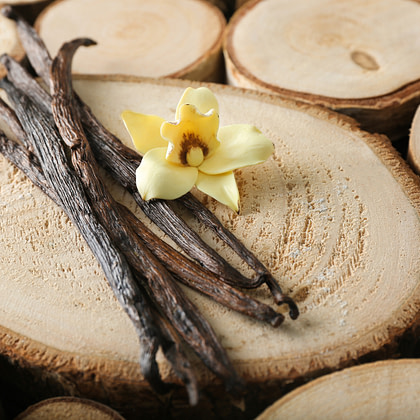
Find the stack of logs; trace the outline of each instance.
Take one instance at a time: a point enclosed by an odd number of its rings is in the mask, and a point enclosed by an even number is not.
[[[331,0],[178,1],[175,10],[169,0],[149,1],[60,0],[54,1],[21,1],[3,8],[2,20],[8,39],[2,47],[1,115],[0,168],[1,241],[0,324],[0,395],[6,419],[57,416],[58,410],[93,410],[99,418],[127,418],[137,418],[140,411],[148,418],[231,418],[268,420],[285,416],[312,418],[392,417],[396,412],[408,417],[420,409],[415,393],[420,381],[418,338],[420,302],[420,181],[413,171],[420,173],[420,110],[420,56],[419,1],[409,0],[335,2]],[[135,189],[135,170],[141,159],[130,147],[118,115],[126,108],[170,118],[184,87],[200,85],[209,81],[220,103],[222,125],[251,122],[272,138],[276,151],[271,161],[254,170],[237,172],[242,203],[241,214],[232,214],[199,193],[189,194],[174,203],[142,201]],[[253,89],[246,92],[226,84]]]

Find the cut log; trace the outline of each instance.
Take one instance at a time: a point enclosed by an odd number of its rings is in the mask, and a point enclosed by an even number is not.
[[[254,91],[246,91],[226,86],[212,85],[219,102],[221,124],[250,123],[261,129],[275,144],[275,153],[266,163],[236,171],[241,198],[241,210],[239,214],[198,193],[194,192],[266,265],[281,285],[298,303],[302,315],[295,321],[288,320],[277,329],[233,312],[193,292],[187,293],[212,325],[238,372],[249,384],[239,409],[215,378],[199,362],[194,362],[203,394],[196,408],[188,407],[185,391],[180,387],[167,398],[156,396],[141,376],[138,365],[138,342],[132,325],[118,304],[90,250],[63,212],[2,158],[0,162],[0,265],[2,273],[0,288],[0,365],[6,382],[20,386],[22,393],[59,395],[70,394],[103,401],[130,419],[141,413],[157,416],[169,410],[175,419],[201,413],[210,418],[252,418],[282,395],[284,384],[313,377],[348,366],[356,360],[383,357],[394,352],[400,338],[417,326],[420,306],[420,187],[418,179],[399,156],[386,138],[359,130],[353,120],[325,109],[304,105]],[[179,96],[190,83],[185,81],[82,76],[75,79],[76,90],[108,128],[129,145],[130,141],[119,114],[125,109],[157,115],[172,121]],[[236,257],[186,213],[187,219],[200,234],[234,265],[243,270]],[[254,297],[271,305],[273,300],[267,288],[248,292]],[[159,357],[160,368],[165,381],[176,381],[163,357]],[[115,197],[133,208],[131,197],[110,183]]]
[[[54,57],[62,43],[78,37],[90,37],[99,44],[87,54],[81,50],[74,62],[73,69],[75,73],[104,74],[126,74],[155,77],[175,77],[205,81],[221,81],[224,77],[224,70],[222,52],[222,38],[226,22],[224,16],[218,8],[207,2],[200,0],[183,0],[175,2],[171,0],[121,0],[117,2],[112,0],[62,0],[53,3],[42,12],[34,25]]]
[[[16,30],[16,26],[14,22],[6,18],[0,14],[0,25],[1,29],[0,46],[0,55],[6,53],[10,55],[18,61],[22,61],[25,55],[25,53],[21,44]],[[6,71],[3,65],[0,64],[0,79],[6,75]],[[4,6],[0,3],[0,8]]]
[[[230,22],[225,40],[224,49],[229,84],[256,89],[315,104],[319,104],[355,117],[367,131],[384,133],[393,140],[407,138],[412,117],[420,100],[420,45],[416,40],[420,39],[420,5],[418,1],[392,0],[385,2],[379,0],[338,2],[330,0],[305,1],[268,0],[249,2],[237,12]]]
[[[338,419],[347,420],[359,418],[389,420],[399,418],[413,419],[418,417],[420,402],[418,395],[420,384],[420,361],[413,359],[398,360],[377,362],[346,369],[340,372],[325,376],[295,390],[282,398],[262,413],[256,420],[272,420],[284,418],[305,419],[321,419],[329,420]]]
[[[95,420],[125,420],[117,412],[104,405],[91,400],[68,397],[58,397],[42,401],[29,407],[25,411],[15,418],[15,420],[55,420],[59,419],[66,420],[78,420],[82,419]]]
[[[408,146],[407,159],[410,164],[416,173],[420,175],[420,106],[416,112],[413,119],[411,127]]]

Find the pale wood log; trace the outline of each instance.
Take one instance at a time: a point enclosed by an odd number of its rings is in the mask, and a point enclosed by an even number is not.
[[[420,106],[416,112],[413,119],[410,131],[408,147],[407,158],[408,161],[416,173],[420,175]]]
[[[264,411],[256,420],[271,420],[284,418],[303,419],[307,420],[316,419],[332,420],[337,419],[345,420],[356,419],[381,419],[385,420],[398,419],[412,419],[417,418],[420,411],[420,361],[413,359],[403,359],[378,362],[350,368],[322,377],[294,390]]]
[[[6,53],[10,55],[18,61],[22,61],[25,55],[25,53],[21,44],[16,30],[16,26],[14,22],[0,15],[0,28],[1,32],[0,43],[0,55]],[[7,72],[3,65],[0,64],[0,78],[4,77]],[[0,3],[0,8],[4,6],[4,3]]]
[[[54,57],[63,42],[79,37],[89,37],[98,42],[97,46],[88,53],[80,51],[74,61],[73,68],[74,73],[103,74],[129,74],[139,76],[162,77],[175,77],[205,81],[220,81],[224,79],[224,70],[222,52],[222,39],[226,22],[220,10],[208,2],[200,0],[181,0],[175,2],[171,0],[121,0],[117,2],[112,0],[62,0],[53,3],[42,12],[34,25]]]
[[[305,1],[269,0],[263,1],[255,0],[248,3],[236,13],[229,23],[224,45],[224,51],[227,70],[227,78],[230,84],[256,89],[315,104],[323,105],[356,118],[364,128],[372,132],[386,133],[392,140],[398,140],[407,136],[412,117],[420,100],[420,45],[417,41],[420,37],[420,3],[416,0],[392,0],[385,2],[379,0],[338,2],[330,0]]]
[[[55,420],[59,419],[64,420],[124,420],[122,416],[117,412],[104,405],[91,400],[68,397],[57,397],[42,401],[29,407],[22,413],[15,418],[15,420]]]
[[[197,362],[195,366],[203,392],[198,408],[188,407],[185,391],[181,389],[164,398],[156,396],[141,376],[137,362],[138,342],[132,325],[118,304],[91,252],[63,212],[2,158],[0,162],[0,228],[2,245],[0,249],[0,364],[5,380],[19,385],[22,392],[77,395],[103,401],[130,419],[140,412],[156,417],[169,410],[175,419],[199,414],[211,418],[252,418],[282,394],[284,384],[317,376],[352,364],[355,360],[383,357],[394,352],[400,338],[417,327],[420,307],[420,216],[420,186],[418,180],[384,136],[372,135],[358,129],[354,121],[327,110],[295,103],[254,91],[246,91],[226,86],[212,85],[219,100],[221,124],[250,123],[260,128],[275,144],[275,154],[266,163],[238,171],[237,177],[241,195],[241,213],[237,214],[197,193],[198,197],[266,264],[279,282],[298,302],[301,314],[297,321],[288,320],[278,330],[244,317],[192,292],[188,293],[214,328],[238,371],[250,385],[242,401],[232,401],[215,378]],[[184,81],[85,76],[76,78],[75,88],[104,124],[129,144],[129,138],[118,115],[125,109],[159,115],[171,121],[180,95],[189,83]],[[241,267],[237,259],[208,232],[197,228],[204,238],[236,266]],[[110,183],[115,197],[133,208],[131,197]],[[164,380],[176,380],[166,362],[158,357]],[[263,288],[249,293],[272,305],[269,291]]]

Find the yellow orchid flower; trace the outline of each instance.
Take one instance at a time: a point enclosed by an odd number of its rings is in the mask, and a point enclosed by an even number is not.
[[[197,89],[187,88],[183,94],[176,108],[175,122],[169,122],[157,116],[141,114],[131,111],[124,111],[121,116],[137,150],[144,156],[136,174],[137,187],[143,199],[148,200],[155,198],[166,199],[176,199],[190,191],[194,185],[200,190],[236,211],[239,211],[239,194],[233,170],[263,162],[273,153],[273,144],[253,125],[241,124],[219,127],[219,111],[217,99],[207,87],[201,87]]]

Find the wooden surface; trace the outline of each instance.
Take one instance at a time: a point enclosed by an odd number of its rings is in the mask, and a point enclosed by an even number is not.
[[[238,371],[250,385],[240,405],[229,397],[214,378],[197,361],[196,366],[203,393],[200,405],[210,419],[236,414],[249,419],[280,396],[283,383],[315,376],[347,366],[360,358],[377,358],[393,353],[400,337],[418,324],[420,255],[419,182],[385,138],[360,131],[352,121],[318,108],[304,106],[259,93],[214,85],[213,89],[219,100],[221,124],[250,123],[259,127],[275,144],[275,155],[264,164],[236,172],[243,206],[239,215],[198,194],[209,207],[267,265],[284,289],[296,299],[302,315],[295,321],[288,320],[277,330],[232,312],[190,291],[190,296],[211,323]],[[156,397],[143,379],[137,366],[138,342],[132,326],[115,299],[90,251],[66,216],[1,157],[0,162],[0,227],[3,245],[0,250],[0,265],[3,273],[0,285],[0,351],[3,357],[13,362],[14,369],[3,368],[4,378],[12,384],[22,380],[28,393],[72,394],[107,402],[130,419],[140,411],[158,416],[169,410],[176,419],[198,413],[187,407],[185,393],[177,391],[169,399]],[[76,80],[76,89],[104,124],[128,143],[128,138],[119,115],[125,109],[159,115],[172,120],[178,98],[189,83],[177,80],[160,81],[103,77],[87,77]],[[198,228],[199,232],[236,266],[237,260],[206,232]],[[110,183],[116,198],[133,207],[130,197]],[[159,358],[163,378],[171,381],[174,377],[163,359]],[[262,289],[251,293],[257,298],[272,304],[268,290]]]
[[[414,170],[417,174],[420,174],[420,106],[416,112],[413,119],[410,132],[408,147],[407,159]]]
[[[10,55],[18,61],[20,61],[25,57],[25,53],[21,45],[17,34],[16,27],[15,23],[4,17],[0,13],[0,28],[1,32],[0,41],[0,54],[6,53]],[[2,64],[0,67],[0,79],[6,75],[6,71]],[[4,6],[4,3],[0,3],[0,8]]]
[[[55,420],[59,419],[64,420],[125,420],[117,412],[104,405],[91,400],[68,397],[58,397],[42,401],[36,404],[31,406],[17,417],[15,420]]]
[[[166,76],[209,81],[221,81],[224,77],[221,48],[222,37],[226,22],[220,10],[208,2],[200,0],[182,0],[175,2],[168,0],[121,0],[117,2],[110,0],[60,0],[50,5],[38,18],[35,25],[51,53],[53,57],[62,43],[78,37],[89,37],[98,42],[98,46],[80,52],[74,63],[73,69],[74,73],[103,74],[129,74],[139,76],[161,77]]]
[[[396,361],[383,361],[350,368],[343,371],[325,376],[295,390],[278,401],[258,416],[257,420],[272,420],[286,418],[314,420],[319,419],[332,420],[337,419],[348,420],[357,418],[390,420],[395,419],[417,419],[420,408],[420,361],[413,359],[403,359]]]
[[[228,80],[231,84],[275,93],[314,104],[320,104],[355,117],[368,131],[384,133],[394,140],[408,135],[408,129],[416,107],[419,103],[420,55],[420,28],[417,23],[420,18],[420,4],[415,0],[390,0],[385,3],[379,0],[338,2],[330,0],[305,1],[269,0],[263,1],[253,0],[242,7],[230,21],[224,47]]]

